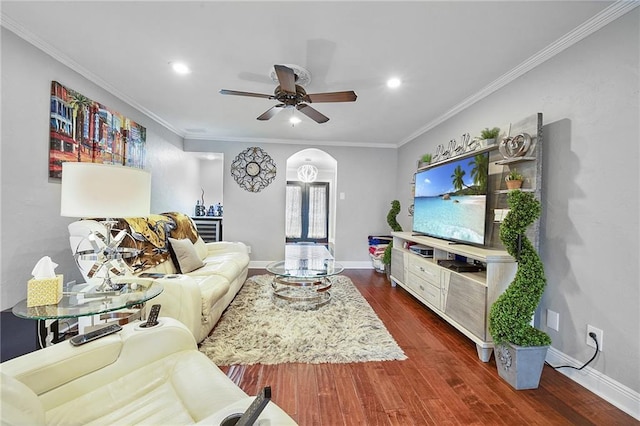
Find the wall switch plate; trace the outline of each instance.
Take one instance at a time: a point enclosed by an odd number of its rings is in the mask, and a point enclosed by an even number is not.
[[[596,345],[594,341],[588,334],[592,332],[595,333],[597,341],[598,341],[598,347],[599,351],[603,351],[603,331],[590,325],[587,325],[586,341],[587,345],[591,347],[596,348]]]
[[[547,309],[547,317],[546,321],[547,327],[552,329],[556,331],[559,331],[559,313],[556,312],[549,309]]]

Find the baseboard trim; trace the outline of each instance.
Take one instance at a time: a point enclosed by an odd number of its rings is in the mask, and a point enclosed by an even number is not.
[[[631,416],[640,421],[640,393],[635,391],[611,378],[588,366],[581,370],[577,370],[569,368],[563,368],[556,370]],[[552,347],[550,347],[547,353],[546,361],[552,365],[568,365],[581,366],[581,362],[567,355]]]
[[[373,269],[372,261],[337,261],[346,269]],[[249,269],[265,269],[268,264],[273,262],[271,261],[250,261],[249,265]]]

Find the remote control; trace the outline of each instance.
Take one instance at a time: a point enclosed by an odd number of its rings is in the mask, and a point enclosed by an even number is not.
[[[165,274],[163,273],[143,273],[138,276],[141,278],[161,278],[165,277]]]
[[[155,304],[151,307],[146,323],[142,324],[141,326],[146,328],[148,327],[152,327],[158,324],[158,316],[161,308],[161,304]]]
[[[255,399],[245,412],[242,415],[238,421],[237,420],[236,426],[249,426],[253,425],[270,400],[271,398],[271,389],[269,385],[263,389],[261,393],[257,395]]]
[[[75,346],[79,346],[81,345],[100,338],[117,332],[123,329],[119,324],[115,323],[105,327],[80,335],[75,336],[70,339],[70,343]]]

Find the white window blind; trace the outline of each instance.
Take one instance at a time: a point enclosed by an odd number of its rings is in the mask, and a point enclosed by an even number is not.
[[[302,228],[302,188],[298,186],[287,185],[286,190],[286,228],[285,230],[287,238],[301,238]]]
[[[326,205],[327,207],[326,187],[322,186],[311,186],[309,189],[308,233],[308,237],[314,239],[321,239],[327,237],[326,232],[327,225],[326,220],[327,216]]]

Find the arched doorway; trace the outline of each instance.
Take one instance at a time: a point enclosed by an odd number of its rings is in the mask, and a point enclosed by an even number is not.
[[[330,154],[315,148],[309,148],[295,153],[287,159],[287,183],[285,217],[285,243],[312,243],[325,245],[333,253],[335,238],[336,196],[337,161]],[[305,165],[313,166],[317,172],[311,182],[305,182],[305,177],[298,174],[298,170]]]

